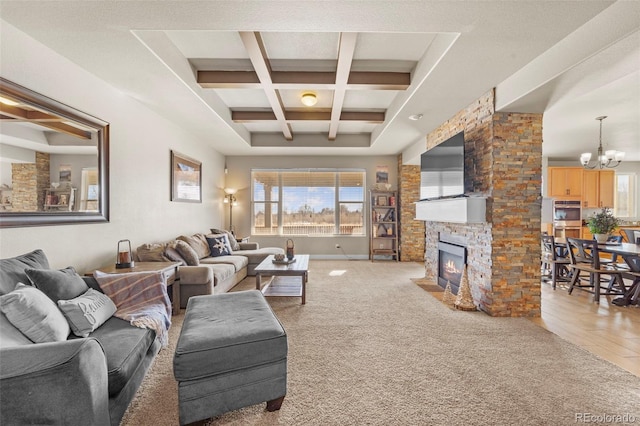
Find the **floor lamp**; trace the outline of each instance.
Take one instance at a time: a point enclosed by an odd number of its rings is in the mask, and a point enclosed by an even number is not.
[[[232,215],[233,207],[237,205],[237,200],[235,194],[238,190],[230,188],[224,188],[225,194],[224,203],[229,205],[229,230],[233,236],[235,234],[232,222]]]

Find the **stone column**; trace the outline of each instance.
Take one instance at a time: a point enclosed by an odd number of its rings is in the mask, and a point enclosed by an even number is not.
[[[398,174],[399,178],[398,193],[398,207],[400,214],[400,239],[401,261],[423,261],[425,248],[425,222],[415,220],[415,202],[419,201],[420,191],[420,166],[412,165],[402,165],[402,155],[399,155],[398,161],[399,167]]]

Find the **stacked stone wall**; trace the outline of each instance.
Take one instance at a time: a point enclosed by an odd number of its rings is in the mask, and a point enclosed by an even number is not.
[[[35,163],[12,163],[12,203],[11,212],[31,212],[42,211],[44,207],[44,202],[45,192],[50,186],[50,154],[40,152],[36,152]]]
[[[34,212],[38,210],[38,188],[36,167],[36,163],[12,163],[12,212]]]
[[[415,220],[415,202],[419,201],[420,191],[420,166],[402,164],[402,154],[398,158],[399,193],[398,197],[399,201],[398,206],[400,213],[400,241],[401,261],[423,261],[425,252],[425,222],[417,220]]]
[[[428,135],[426,139],[426,148],[433,147],[461,131],[465,131],[465,148],[466,192],[487,197],[487,221],[479,224],[463,224],[440,222],[425,222],[425,277],[436,281],[438,256],[437,244],[440,232],[461,235],[468,241],[467,254],[467,271],[475,301],[482,310],[494,316],[540,316],[540,239],[542,114],[494,113],[494,92],[490,91],[459,112]],[[403,206],[402,218],[411,213]],[[419,188],[419,181],[410,181]],[[404,191],[409,192],[401,182]]]

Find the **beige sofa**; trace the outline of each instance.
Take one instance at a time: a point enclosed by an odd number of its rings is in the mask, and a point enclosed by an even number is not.
[[[214,233],[207,234],[199,233],[188,236],[181,235],[174,240],[162,243],[143,244],[136,249],[136,260],[141,261],[177,261],[183,263],[179,268],[180,304],[184,309],[190,296],[225,293],[230,290],[248,275],[255,276],[255,268],[270,254],[284,253],[284,249],[275,247],[260,248],[258,243],[242,242],[237,242],[230,233],[213,229]],[[222,232],[226,234],[232,249],[230,255],[212,256],[207,237],[221,236]]]

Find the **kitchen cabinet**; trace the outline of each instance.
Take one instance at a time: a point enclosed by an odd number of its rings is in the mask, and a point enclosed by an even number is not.
[[[576,198],[580,198],[582,194],[583,184],[583,168],[575,167],[549,167],[548,170],[549,183],[548,188],[548,193],[550,197]]]
[[[615,172],[611,170],[596,170],[592,171],[584,171],[583,176],[583,181],[582,208],[599,208],[606,207],[613,208],[614,200],[614,192]]]

